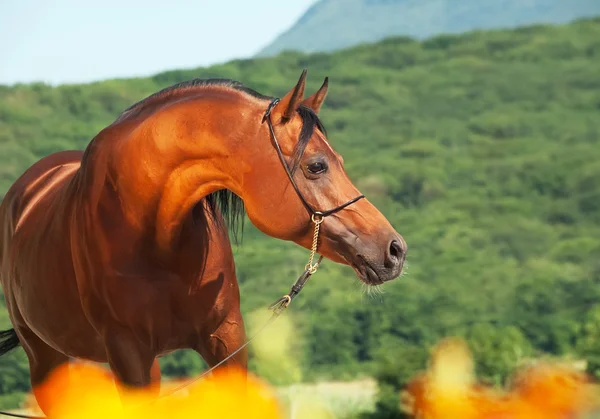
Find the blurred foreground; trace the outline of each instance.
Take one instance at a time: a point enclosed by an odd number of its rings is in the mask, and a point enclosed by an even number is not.
[[[508,389],[499,389],[479,383],[475,377],[473,360],[466,344],[458,339],[443,340],[434,350],[428,370],[413,378],[399,397],[400,406],[407,416],[419,419],[457,418],[464,419],[562,419],[589,418],[594,411],[600,409],[600,399],[597,385],[591,382],[586,374],[557,363],[539,363],[515,371]],[[56,407],[54,416],[63,418],[160,419],[173,416],[179,419],[203,417],[281,419],[290,417],[296,419],[312,419],[340,417],[338,412],[332,412],[321,405],[317,395],[297,397],[290,395],[294,403],[287,407],[274,387],[251,373],[247,378],[243,372],[235,368],[224,369],[187,387],[179,392],[157,400],[153,389],[128,393],[128,401],[136,406],[124,409],[112,377],[103,367],[82,363],[56,370],[47,383]],[[162,393],[167,394],[183,382],[163,383]]]
[[[597,385],[592,382],[586,374],[563,364],[542,362],[520,369],[514,373],[507,389],[500,389],[478,383],[475,374],[475,364],[465,342],[457,339],[447,339],[435,348],[428,371],[413,379],[402,394],[402,408],[408,414],[417,418],[504,419],[571,419],[587,417],[600,407],[600,399]]]

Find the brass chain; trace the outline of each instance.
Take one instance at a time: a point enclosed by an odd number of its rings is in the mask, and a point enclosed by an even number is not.
[[[315,214],[311,215],[311,219],[315,226],[312,245],[311,251],[308,263],[305,265],[305,269],[309,271],[312,274],[314,274],[318,268],[319,262],[313,264],[314,257],[316,253],[318,245],[318,241],[320,228],[320,224],[323,222],[323,218],[319,216],[315,216]]]

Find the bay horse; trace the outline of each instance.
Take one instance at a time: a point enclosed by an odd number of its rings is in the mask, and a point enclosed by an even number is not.
[[[191,347],[212,367],[246,341],[238,287],[228,228],[235,233],[244,214],[264,234],[311,249],[313,232],[309,208],[336,209],[325,213],[314,209],[312,216],[327,215],[319,237],[319,253],[332,261],[352,266],[360,280],[368,284],[379,284],[399,277],[406,254],[406,243],[385,218],[355,187],[344,170],[342,157],[332,149],[318,115],[328,91],[328,78],[316,93],[304,99],[306,71],[281,100],[258,93],[238,82],[226,79],[197,79],[170,86],[128,108],[93,138],[84,151],[62,151],[44,157],[27,169],[8,190],[0,207],[0,278],[13,328],[0,333],[0,355],[21,344],[28,358],[33,392],[43,413],[52,415],[52,403],[42,384],[50,372],[73,358],[108,364],[121,389],[148,387],[160,381],[158,358],[175,350]],[[224,364],[247,368],[247,351],[241,351]]]

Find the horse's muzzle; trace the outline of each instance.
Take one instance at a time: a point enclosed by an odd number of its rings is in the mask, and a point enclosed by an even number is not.
[[[402,272],[407,252],[407,247],[406,243],[400,235],[395,235],[386,241],[385,248],[372,242],[368,245],[363,245],[355,246],[354,250],[355,252],[349,264],[352,266],[361,281],[369,285],[379,285],[392,280],[398,278]]]

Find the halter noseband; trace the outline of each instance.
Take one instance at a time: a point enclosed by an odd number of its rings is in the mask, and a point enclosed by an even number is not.
[[[312,247],[309,261],[306,266],[306,272],[310,275],[316,271],[322,259],[322,255],[317,262],[313,265],[313,260],[317,250],[320,225],[323,221],[324,217],[334,214],[365,197],[362,194],[332,209],[325,211],[316,210],[307,202],[296,183],[290,170],[276,137],[271,120],[271,112],[274,107],[281,100],[275,97],[269,105],[263,117],[262,122],[267,122],[273,142],[279,158],[292,185],[301,201],[311,216],[311,221],[315,224]],[[292,301],[288,294],[284,299],[289,299],[285,305]]]

